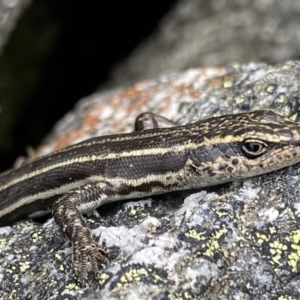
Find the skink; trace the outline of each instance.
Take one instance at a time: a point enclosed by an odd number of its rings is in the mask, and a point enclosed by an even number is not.
[[[99,245],[93,236],[82,215],[104,204],[119,200],[143,197],[173,191],[205,187],[265,173],[291,165],[300,161],[300,125],[272,111],[263,110],[259,111],[214,117],[188,125],[179,126],[168,120],[150,113],[144,113],[136,119],[136,131],[131,133],[98,137],[73,145],[15,169],[10,170],[0,175],[0,225],[5,225],[38,211],[52,210],[54,218],[60,229],[73,243],[73,259],[75,272],[84,286],[87,280],[87,263],[91,263],[95,275],[99,274],[98,262],[105,263],[109,261],[110,255],[105,245]]]

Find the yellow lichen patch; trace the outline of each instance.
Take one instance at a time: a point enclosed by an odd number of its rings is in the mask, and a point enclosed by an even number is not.
[[[197,229],[190,229],[189,231],[185,233],[185,236],[189,238],[195,239],[199,241],[205,240],[205,234],[207,233],[203,232],[199,232],[195,230]]]
[[[273,234],[277,232],[277,229],[274,227],[269,227],[269,231],[272,235]]]
[[[117,283],[117,287],[121,287],[123,284],[127,283],[140,281],[143,276],[147,276],[148,274],[148,273],[147,269],[143,268],[137,269],[139,268],[131,268],[121,276],[118,285]]]
[[[155,282],[163,282],[164,280],[162,277],[157,274],[153,274],[154,283]]]
[[[245,100],[245,99],[244,95],[240,95],[236,97],[235,96],[235,100],[236,104],[240,104],[244,102]]]
[[[90,218],[88,218],[87,221],[92,224],[95,224],[95,220],[94,220]]]
[[[74,283],[70,283],[66,285],[66,290],[70,291],[74,290],[78,290],[79,289],[78,285],[77,285]]]
[[[168,295],[168,299],[171,300],[188,300],[195,299],[195,297],[188,292],[186,291],[181,294],[176,294],[178,293],[174,294],[174,293]]]
[[[131,208],[129,212],[129,215],[134,216],[137,214],[137,210],[135,208]]]
[[[230,80],[226,80],[228,81],[224,81],[223,86],[225,88],[229,88],[233,86],[233,82]]]
[[[31,239],[32,237],[32,242],[35,243],[41,238],[41,235],[37,232],[36,232],[32,234]]]
[[[193,241],[197,243],[197,247],[199,247],[203,250],[201,252],[205,255],[212,258],[221,247],[221,244],[224,239],[224,237],[227,233],[229,229],[227,228],[225,224],[219,224],[220,228],[217,228],[213,230],[206,230],[199,227],[189,229],[185,234],[186,237],[192,239],[190,242],[194,242]],[[223,255],[227,252],[222,251]],[[229,254],[226,256],[230,256]]]
[[[218,210],[214,212],[218,215],[219,218],[224,217],[229,215],[228,212],[228,211],[227,211]]]
[[[166,283],[166,279],[164,279],[164,276],[161,276],[161,271],[151,267],[146,267],[142,265],[130,265],[132,266],[125,267],[121,273],[119,278],[117,282],[116,283],[116,288],[121,288],[126,284],[134,283],[138,283],[144,280],[150,281],[156,284],[164,283],[165,284]]]
[[[15,268],[12,267],[11,269],[7,268],[5,270],[6,273],[13,274],[13,273],[15,269]]]
[[[297,230],[293,231],[291,237],[290,235],[292,243],[297,244],[299,244],[300,240],[300,230]]]
[[[288,255],[288,263],[291,268],[292,271],[296,273],[298,272],[298,266],[299,260],[300,258],[299,253],[294,252]]]
[[[292,232],[291,232],[290,236],[287,239],[290,244],[291,251],[288,256],[288,263],[291,268],[292,272],[298,273],[299,271],[300,255],[300,230],[296,230]]]
[[[285,251],[287,250],[287,246],[278,241],[274,241],[269,244],[270,246],[270,254],[271,252],[273,262],[281,266],[282,264],[280,260],[282,259],[283,251]]]
[[[5,239],[0,239],[0,248],[4,248],[6,246],[7,242],[7,240]]]
[[[107,281],[110,277],[108,274],[103,272],[103,274],[102,272],[99,278],[99,283],[103,285],[104,284],[106,283],[104,282],[108,282]]]
[[[279,217],[287,216],[291,218],[291,219],[295,219],[295,215],[293,211],[292,211],[290,207],[286,207],[280,214]]]
[[[21,262],[19,263],[20,271],[24,273],[26,271],[30,268],[30,262]]]
[[[55,253],[55,258],[56,258],[61,261],[63,260],[63,258],[59,253]]]
[[[221,228],[214,233],[206,244],[207,248],[207,249],[204,253],[204,255],[206,255],[210,257],[213,257],[215,253],[215,251],[219,249],[220,247],[219,241],[221,237],[222,237],[226,234],[228,230],[225,226],[226,225],[222,225],[222,228]]]
[[[276,89],[277,86],[273,84],[269,84],[266,88],[267,89],[265,89],[267,93],[272,94],[273,94]]]
[[[256,238],[256,242],[260,245],[262,245],[262,243],[267,242],[270,240],[270,236],[267,236],[266,234],[258,232],[255,232]]]
[[[282,103],[286,101],[286,95],[281,93],[282,94],[280,94],[276,97],[275,102],[280,103]]]
[[[282,295],[278,297],[278,300],[296,300],[298,299],[289,295]]]
[[[278,235],[278,228],[273,226],[268,228],[270,234],[260,233],[262,232],[256,232],[252,235],[252,239],[257,243],[259,247],[262,247],[264,255],[268,258],[269,263],[275,266],[274,271],[279,272],[284,268],[290,267],[291,271],[295,273],[299,273],[300,259],[300,230],[295,230],[284,236],[282,235]]]

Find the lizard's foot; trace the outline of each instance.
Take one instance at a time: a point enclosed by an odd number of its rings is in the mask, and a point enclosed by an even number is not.
[[[73,248],[73,266],[76,276],[78,276],[80,280],[82,287],[85,287],[87,282],[87,268],[88,262],[90,262],[94,273],[96,278],[100,277],[99,276],[99,272],[98,263],[105,263],[103,264],[110,262],[111,256],[104,242],[100,246],[97,242],[93,237],[89,229],[82,234],[78,235],[74,237]]]

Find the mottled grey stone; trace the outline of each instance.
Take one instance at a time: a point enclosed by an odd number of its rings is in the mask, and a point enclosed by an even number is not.
[[[230,1],[216,0],[209,1],[201,0],[189,0],[187,1],[178,1],[173,10],[167,13],[158,26],[156,31],[137,47],[123,62],[116,66],[112,74],[111,85],[115,86],[132,84],[138,80],[146,78],[148,79],[156,77],[167,72],[179,72],[190,68],[212,66],[222,66],[232,62],[245,63],[252,61],[262,61],[273,64],[285,61],[289,59],[299,59],[300,47],[300,2],[296,0],[283,1],[279,0],[261,0],[257,1],[247,0],[234,0]]]
[[[28,5],[31,3],[31,0],[0,0],[0,55],[6,43],[9,38],[11,32],[14,28],[16,25],[19,18]]]
[[[182,299],[300,299],[300,227],[299,223],[300,213],[300,164],[279,171],[219,186],[153,197],[138,201],[119,202],[104,206],[88,216],[87,220],[95,235],[106,241],[114,257],[111,263],[104,266],[98,281],[89,273],[89,286],[82,290],[73,276],[71,253],[73,249],[59,231],[52,218],[43,224],[24,220],[17,224],[0,230],[0,299]],[[115,100],[127,95],[120,103],[120,110],[124,104],[130,116],[128,104],[135,101],[136,93],[143,86],[143,97],[150,86],[159,94],[159,87],[170,86],[166,98],[179,96],[180,82],[186,89],[177,103],[177,112],[181,111],[189,88],[190,95],[195,95],[184,114],[184,121],[200,119],[210,114],[218,114],[271,107],[283,112],[292,119],[299,120],[298,96],[299,92],[299,62],[288,62],[282,65],[250,64],[227,68],[212,80],[205,69],[199,75],[196,70],[170,77],[167,85],[166,75],[156,80],[157,86],[151,81],[116,94],[110,100],[112,107]],[[80,127],[78,121],[86,119],[88,108],[94,107],[93,113],[102,105],[105,95],[110,98],[112,94],[100,93],[87,98],[65,118],[66,126],[60,125],[67,132],[74,126]],[[149,95],[147,106],[157,102],[157,97]],[[246,94],[252,95],[246,106],[242,103]],[[212,111],[208,110],[211,104],[219,109]],[[61,139],[55,132],[53,139]],[[223,100],[213,103],[217,97]],[[100,122],[96,127],[105,124]],[[105,106],[109,112],[111,107]],[[190,80],[195,84],[188,84]]]

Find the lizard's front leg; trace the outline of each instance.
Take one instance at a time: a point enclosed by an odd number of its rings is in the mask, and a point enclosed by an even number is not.
[[[73,245],[73,263],[76,275],[80,277],[81,285],[85,285],[87,277],[87,263],[90,262],[96,277],[99,272],[98,266],[98,262],[107,263],[110,258],[110,254],[104,245],[99,245],[94,238],[91,231],[84,220],[81,213],[85,213],[98,207],[102,204],[105,197],[104,189],[106,184],[96,183],[94,184],[86,184],[79,188],[72,190],[55,201],[53,205],[53,214],[55,221],[58,225],[63,233],[70,239]],[[163,117],[150,113],[143,113],[137,117],[135,125],[135,131],[143,131],[156,128],[164,128],[177,126],[177,124]]]
[[[98,262],[107,263],[110,259],[110,255],[108,250],[103,243],[103,245],[99,245],[93,236],[91,231],[82,216],[81,211],[84,213],[90,211],[100,206],[103,199],[103,188],[98,184],[87,184],[79,188],[72,190],[55,201],[53,205],[53,216],[61,231],[69,238],[73,245],[73,266],[76,274],[80,279],[81,284],[85,286],[87,278],[87,263],[90,262],[92,266],[95,276],[99,275]]]

